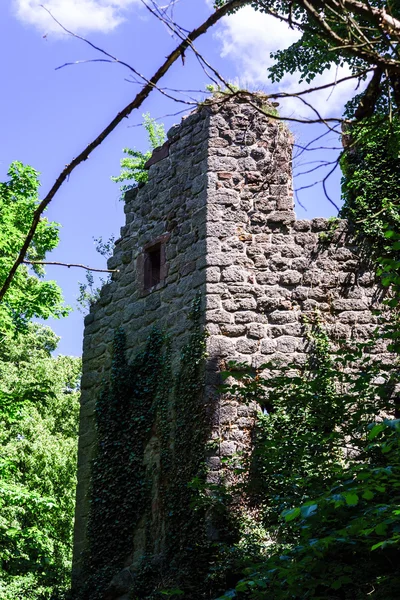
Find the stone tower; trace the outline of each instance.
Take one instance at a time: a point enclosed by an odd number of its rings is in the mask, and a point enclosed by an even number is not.
[[[206,437],[214,443],[204,445],[208,482],[218,482],[222,457],[231,456],[247,446],[254,418],[254,409],[217,397],[218,372],[229,359],[247,363],[256,368],[272,358],[286,364],[291,361],[304,362],[306,356],[301,323],[302,316],[319,309],[333,336],[366,338],[375,324],[370,310],[376,290],[373,276],[363,268],[342,222],[333,233],[326,234],[330,224],[323,218],[297,221],[294,213],[291,166],[293,138],[284,124],[273,117],[273,109],[261,97],[249,101],[244,95],[233,98],[219,96],[211,103],[204,105],[168,132],[168,142],[154,152],[149,164],[149,182],[126,193],[126,220],[108,268],[118,270],[85,320],[77,501],[74,552],[74,573],[76,585],[86,577],[82,566],[82,552],[91,550],[87,533],[90,498],[97,494],[90,484],[92,461],[97,451],[95,409],[103,384],[110,375],[114,332],[122,328],[126,337],[126,356],[129,364],[143,350],[154,325],[169,336],[171,371],[178,370],[182,350],[191,335],[186,316],[197,298],[200,303],[200,327],[207,332],[207,355],[198,394],[207,416],[208,428]],[[161,514],[160,497],[169,495],[159,473],[162,435],[155,425],[149,428],[143,453],[144,472],[149,473],[151,506],[145,518],[132,523],[131,539],[120,567],[121,573],[107,589],[107,599],[128,598],[129,580],[141,556],[162,556],[168,536],[168,512]],[[172,462],[176,460],[177,446],[174,441],[176,410],[173,405],[168,408],[166,420],[171,423],[168,446]],[[328,246],[321,243],[321,232],[332,241]],[[205,521],[206,535],[213,536],[212,528]],[[126,477],[132,476],[127,466]]]

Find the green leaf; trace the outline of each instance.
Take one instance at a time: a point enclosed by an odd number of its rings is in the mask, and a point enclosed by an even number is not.
[[[387,529],[387,524],[383,523],[379,523],[375,528],[375,531],[377,535],[386,535]]]
[[[301,507],[301,515],[303,518],[307,518],[315,514],[318,508],[318,504],[312,504],[310,505],[306,505]]]
[[[372,500],[374,496],[374,493],[370,490],[366,490],[362,495],[363,498],[367,500]]]
[[[358,504],[359,500],[359,499],[358,495],[354,492],[346,492],[342,494],[345,500],[347,505],[351,506],[355,506]]]
[[[368,435],[368,439],[371,441],[377,437],[386,427],[384,423],[380,423],[373,426]]]
[[[289,522],[295,520],[301,513],[301,509],[298,507],[295,508],[290,510],[286,510],[281,513],[283,517],[284,517],[286,522]]]
[[[380,542],[376,544],[375,544],[371,547],[371,551],[375,550],[386,545],[386,541],[381,541],[383,542]]]

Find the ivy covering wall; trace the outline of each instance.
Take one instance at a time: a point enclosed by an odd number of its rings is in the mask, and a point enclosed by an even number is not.
[[[205,451],[210,429],[211,408],[205,401],[203,394],[205,351],[205,336],[201,321],[201,299],[198,295],[194,302],[189,317],[190,334],[187,344],[182,348],[176,373],[171,367],[171,342],[166,334],[154,328],[144,350],[128,365],[125,355],[125,336],[122,330],[116,331],[111,375],[97,403],[96,412],[98,447],[92,470],[91,504],[88,531],[88,546],[84,564],[85,583],[75,594],[76,600],[93,600],[118,597],[129,590],[131,599],[157,598],[184,593],[187,598],[203,597],[200,581],[206,585],[213,548],[205,530],[210,519],[210,501],[204,501],[203,491],[206,483]],[[156,450],[149,457],[149,445],[156,443]],[[145,541],[137,539],[137,530],[142,532]],[[134,573],[125,567],[134,562]]]

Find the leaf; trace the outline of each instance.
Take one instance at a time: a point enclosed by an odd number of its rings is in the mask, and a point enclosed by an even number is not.
[[[285,519],[286,523],[292,521],[298,517],[301,513],[301,509],[298,507],[295,508],[290,510],[283,511],[281,514]]]
[[[302,507],[301,508],[301,515],[303,518],[307,518],[315,514],[318,508],[318,504],[313,504],[309,505],[306,505]]]
[[[345,500],[347,505],[351,506],[355,506],[358,504],[359,500],[359,499],[358,495],[354,492],[346,492],[342,494]]]
[[[386,535],[387,528],[387,524],[383,523],[380,523],[375,527],[375,531],[377,535]]]
[[[386,543],[386,541],[381,541],[383,542],[380,542],[376,544],[375,544],[371,547],[371,551],[375,550],[385,545]]]
[[[381,423],[373,426],[368,435],[368,438],[370,441],[376,438],[378,434],[386,428],[385,424]]]
[[[363,494],[362,497],[366,500],[370,500],[374,497],[374,493],[370,490],[366,490]]]

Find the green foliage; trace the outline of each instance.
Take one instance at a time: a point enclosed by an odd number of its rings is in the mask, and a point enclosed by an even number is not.
[[[330,68],[333,64],[339,66],[345,64],[355,73],[371,66],[366,60],[355,56],[351,49],[351,43],[343,45],[340,40],[333,39],[335,34],[344,39],[351,39],[355,47],[359,42],[358,33],[362,27],[375,51],[386,58],[394,54],[389,36],[383,36],[378,24],[378,19],[371,18],[368,22],[356,11],[352,11],[348,18],[343,18],[342,11],[329,10],[321,11],[321,3],[310,1],[310,5],[323,19],[323,23],[315,19],[311,11],[304,6],[304,2],[297,0],[289,2],[285,0],[252,0],[249,4],[257,11],[261,13],[272,14],[297,24],[302,33],[301,38],[286,49],[271,53],[274,63],[269,69],[269,75],[272,81],[280,82],[287,73],[300,72],[300,80],[309,83],[319,74]],[[387,2],[383,0],[369,0],[368,6],[387,9]],[[395,2],[390,2],[390,13],[394,16],[399,15],[399,8]],[[214,4],[217,8],[226,4],[228,0],[215,0]],[[328,29],[333,32],[332,36],[326,33]]]
[[[328,221],[328,226],[327,231],[319,233],[318,239],[321,244],[330,244],[333,239],[335,231],[337,230],[339,225],[340,221],[337,217],[330,217],[326,220]]]
[[[72,529],[75,495],[77,437],[79,407],[78,396],[78,382],[80,374],[80,359],[63,356],[52,358],[50,354],[56,347],[58,339],[50,329],[36,324],[29,324],[25,333],[16,339],[9,336],[4,337],[0,350],[0,535],[0,599],[5,600],[56,600],[68,588],[71,564]]]
[[[350,127],[351,145],[342,157],[341,166],[343,172],[342,189],[344,204],[341,215],[349,220],[355,230],[357,238],[367,245],[374,258],[387,256],[389,251],[386,235],[387,230],[398,231],[400,226],[400,201],[399,197],[400,181],[400,121],[398,117],[389,122],[385,121],[383,115],[378,115],[354,124]]]
[[[184,589],[185,597],[201,597],[204,593],[204,589],[211,553],[210,542],[206,534],[205,521],[208,507],[200,501],[201,489],[205,483],[206,475],[204,449],[209,436],[210,426],[202,392],[205,351],[205,336],[202,325],[201,297],[197,294],[188,318],[192,321],[189,342],[182,348],[179,369],[176,377],[172,402],[175,424],[174,435],[174,451],[164,467],[169,483],[164,492],[167,500],[164,508],[166,519],[166,559],[169,564],[169,576],[176,587]]]
[[[86,585],[81,591],[79,597],[95,600],[103,597],[104,591],[114,574],[123,568],[125,559],[131,549],[131,533],[144,513],[149,509],[149,490],[143,458],[145,446],[150,437],[159,391],[159,382],[163,380],[162,375],[168,364],[168,356],[163,352],[164,342],[163,335],[155,330],[150,337],[146,349],[138,355],[131,366],[127,365],[125,358],[125,339],[122,331],[118,331],[115,338],[112,371],[110,384],[106,386],[97,404],[96,413],[98,436],[98,452],[92,468],[92,494],[89,530],[90,550],[85,568],[89,576]]]
[[[21,248],[32,222],[34,212],[39,202],[38,195],[39,184],[38,173],[32,168],[16,161],[11,164],[8,172],[9,180],[5,182],[0,182],[0,285],[4,282]],[[17,271],[11,286],[0,306],[0,335],[13,331],[17,332],[26,329],[28,322],[35,317],[44,318],[65,316],[68,312],[68,308],[64,306],[61,291],[55,282],[43,280],[44,271],[42,266],[38,265],[31,267],[36,275],[31,274],[27,266],[21,265]],[[43,260],[48,252],[55,248],[58,242],[58,225],[42,217],[26,256],[27,260]]]
[[[138,150],[128,148],[124,148],[123,151],[127,156],[120,161],[121,169],[120,175],[110,178],[117,183],[124,183],[120,186],[121,196],[123,200],[125,192],[141,183],[146,183],[148,180],[148,171],[143,167],[150,158],[153,150],[162,145],[165,140],[165,130],[163,124],[158,124],[155,119],[151,118],[148,112],[143,115],[143,126],[147,132],[150,149],[144,153]]]
[[[200,321],[200,296],[195,301],[191,315],[192,327],[188,342],[183,349],[178,373],[174,376],[171,370],[169,341],[160,331],[153,330],[143,351],[128,366],[125,356],[125,340],[123,331],[116,332],[111,377],[97,403],[96,414],[98,437],[98,451],[92,467],[92,492],[88,534],[89,546],[84,562],[86,581],[73,598],[81,600],[96,600],[102,598],[113,576],[125,566],[126,559],[133,550],[132,533],[140,522],[146,534],[144,554],[136,570],[131,596],[136,600],[181,596],[183,590],[198,589],[208,565],[204,555],[210,549],[204,531],[204,510],[192,511],[192,503],[195,493],[189,484],[193,479],[204,480],[204,446],[207,435],[207,423],[204,405],[200,394],[204,362],[204,335]],[[157,496],[165,530],[159,543],[165,545],[165,564],[155,567],[152,563],[154,549],[152,545],[153,526],[151,504],[155,485],[158,490]],[[154,472],[143,461],[145,449],[152,436],[156,436],[160,444],[160,478],[154,482]]]
[[[229,557],[226,568],[242,576],[236,586],[222,598],[272,598],[276,599],[363,598],[373,589],[376,599],[395,598],[399,592],[399,569],[396,557],[400,541],[399,511],[400,469],[399,456],[400,428],[397,420],[387,420],[368,425],[383,414],[393,411],[392,389],[395,383],[393,365],[387,366],[373,354],[373,343],[342,348],[334,352],[323,329],[318,325],[309,333],[310,357],[305,370],[293,365],[272,378],[263,379],[259,373],[240,373],[237,383],[224,389],[247,402],[257,399],[264,408],[258,419],[254,449],[247,461],[248,483],[242,493],[247,495],[249,507],[257,506],[257,518],[242,519],[242,540],[222,556]],[[274,369],[274,365],[265,365],[260,368]],[[229,375],[235,377],[235,371],[229,371]]]

